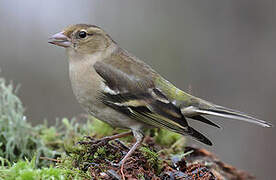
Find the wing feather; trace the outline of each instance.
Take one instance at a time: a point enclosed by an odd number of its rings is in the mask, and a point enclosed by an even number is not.
[[[115,93],[101,92],[99,98],[103,103],[125,114],[132,118],[150,125],[160,128],[165,128],[183,135],[189,135],[202,142],[208,145],[212,145],[211,141],[203,135],[198,132],[189,126],[179,107],[170,102],[166,95],[156,88],[152,80],[154,78],[146,76],[142,74],[136,74],[133,72],[128,73],[120,68],[113,65],[101,62],[97,62],[94,66],[97,73],[103,78],[105,85]]]

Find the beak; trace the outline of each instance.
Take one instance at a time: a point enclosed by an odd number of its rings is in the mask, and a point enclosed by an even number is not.
[[[65,47],[70,47],[72,43],[71,43],[70,39],[66,36],[65,37],[64,32],[60,32],[55,34],[49,38],[48,43],[49,43],[59,46],[63,47],[67,48]]]

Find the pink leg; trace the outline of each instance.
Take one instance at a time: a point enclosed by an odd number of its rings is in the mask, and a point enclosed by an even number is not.
[[[140,131],[133,131],[135,130],[132,131],[134,136],[136,140],[136,142],[131,148],[128,152],[120,162],[119,164],[121,167],[120,171],[121,171],[122,176],[124,177],[123,169],[124,167],[124,163],[126,162],[127,158],[129,158],[133,153],[141,144],[144,138],[144,134]]]

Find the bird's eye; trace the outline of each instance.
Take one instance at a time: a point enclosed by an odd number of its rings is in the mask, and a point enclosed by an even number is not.
[[[79,34],[78,34],[80,38],[85,38],[87,35],[88,34],[84,31],[80,31]]]

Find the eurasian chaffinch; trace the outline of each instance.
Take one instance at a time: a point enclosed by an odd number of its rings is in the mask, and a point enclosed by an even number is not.
[[[164,128],[195,139],[208,145],[212,145],[210,140],[190,126],[187,119],[193,119],[216,127],[220,127],[203,116],[206,115],[211,115],[235,119],[250,122],[265,127],[273,126],[270,123],[260,120],[241,112],[220,106],[193,96],[179,89],[160,75],[148,65],[122,48],[103,30],[99,26],[84,24],[78,24],[69,26],[59,33],[55,34],[50,38],[49,43],[65,47],[68,57],[70,77],[72,85],[73,91],[78,101],[86,111],[101,120],[115,127],[130,129],[132,131],[104,138],[110,140],[126,136],[132,133],[136,139],[136,142],[120,162],[121,166],[141,143],[144,137],[144,130],[148,128]]]

